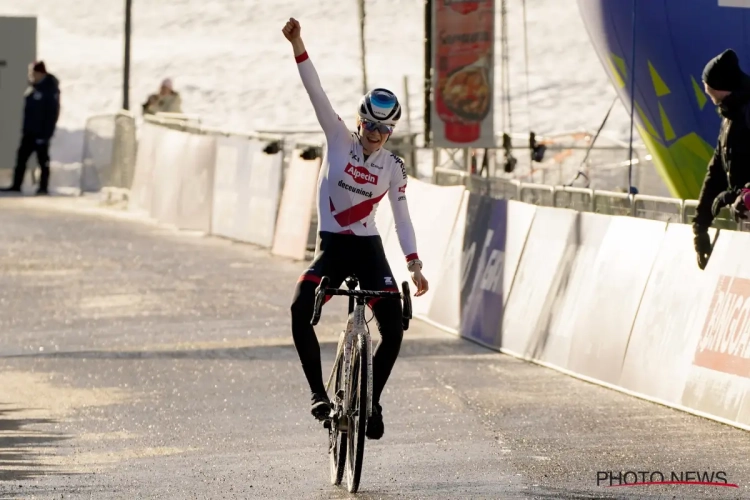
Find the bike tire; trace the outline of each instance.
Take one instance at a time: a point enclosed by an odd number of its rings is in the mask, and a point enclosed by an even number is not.
[[[335,486],[340,485],[345,471],[348,441],[346,432],[340,431],[337,426],[332,423],[329,429],[329,459],[331,484]],[[343,378],[342,374],[343,362],[343,355],[336,366],[336,373],[334,377],[333,390],[333,394],[329,396],[331,401],[335,401],[336,395],[343,387]]]
[[[357,340],[356,349],[352,361],[352,368],[350,374],[351,385],[350,408],[356,411],[356,416],[353,411],[349,416],[347,462],[347,488],[350,493],[356,493],[359,487],[363,462],[365,442],[365,435],[367,420],[368,378],[368,368],[367,363],[368,349],[365,337],[361,334]]]

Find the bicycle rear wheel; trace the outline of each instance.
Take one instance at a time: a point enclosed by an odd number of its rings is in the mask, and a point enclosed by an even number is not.
[[[366,426],[367,422],[368,372],[367,358],[368,354],[367,345],[364,335],[360,335],[357,340],[356,347],[353,353],[350,375],[350,408],[347,438],[348,443],[347,458],[347,486],[350,493],[358,492],[363,462]]]
[[[340,430],[339,425],[335,422],[331,422],[329,429],[329,451],[330,477],[332,485],[338,485],[341,483],[345,469],[348,443],[346,432]],[[335,372],[333,384],[333,392],[329,397],[334,404],[344,392],[342,371],[343,363],[343,356],[341,356],[335,368]],[[338,411],[340,406],[335,406]],[[337,416],[341,415],[337,410]]]

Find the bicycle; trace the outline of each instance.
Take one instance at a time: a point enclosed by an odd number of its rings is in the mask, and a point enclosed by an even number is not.
[[[402,322],[404,331],[408,330],[409,322],[412,317],[411,297],[408,282],[402,282],[402,291],[376,291],[356,290],[358,283],[356,276],[350,276],[345,280],[348,290],[328,288],[329,278],[324,276],[316,290],[314,314],[311,323],[314,327],[319,321],[326,296],[349,296],[349,313],[346,329],[340,333],[336,357],[326,387],[332,406],[330,417],[324,421],[324,427],[329,430],[329,454],[331,481],[333,485],[340,485],[345,469],[347,474],[347,490],[354,494],[359,488],[364,452],[365,432],[368,418],[372,415],[372,342],[365,316],[365,305],[368,298],[403,299]]]

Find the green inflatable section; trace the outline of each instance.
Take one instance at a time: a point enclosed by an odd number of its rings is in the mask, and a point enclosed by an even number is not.
[[[689,132],[679,138],[675,133],[675,128],[665,108],[673,94],[669,87],[685,85],[685,90],[695,97],[693,104],[701,111],[709,104],[706,95],[693,76],[689,82],[666,82],[649,60],[648,67],[651,85],[639,85],[635,106],[637,114],[635,125],[650,154],[655,167],[674,197],[684,199],[697,199],[714,149],[713,145],[709,144],[696,132]],[[610,78],[626,108],[629,108],[630,95],[626,84],[628,69],[624,59],[611,53],[606,65]],[[658,122],[654,123],[648,116],[657,116],[658,109]],[[640,102],[644,93],[650,102]],[[685,130],[685,124],[677,123],[679,129]]]

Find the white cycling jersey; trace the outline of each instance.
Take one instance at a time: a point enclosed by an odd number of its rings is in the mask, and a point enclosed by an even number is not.
[[[394,217],[395,225],[400,244],[407,261],[418,258],[415,234],[408,208],[406,197],[407,176],[403,162],[398,156],[382,148],[365,159],[359,135],[350,131],[333,109],[322,87],[316,71],[306,52],[296,57],[300,75],[313,106],[318,120],[326,136],[327,147],[318,179],[318,231],[364,236],[373,236],[379,234],[375,224],[375,215],[379,202],[388,194]]]

